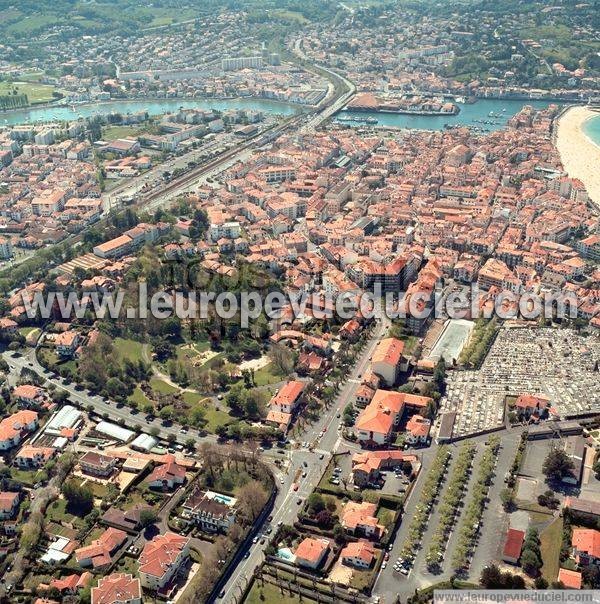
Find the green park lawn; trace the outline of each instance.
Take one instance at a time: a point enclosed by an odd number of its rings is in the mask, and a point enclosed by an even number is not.
[[[276,383],[281,381],[285,379],[285,376],[280,373],[276,368],[273,363],[270,363],[255,371],[254,375],[254,379],[256,386],[263,386]]]
[[[157,393],[165,395],[174,394],[178,392],[178,388],[177,388],[158,378],[152,378],[149,383],[152,389]]]
[[[264,587],[261,587],[258,581],[255,581],[243,604],[262,604],[266,602],[277,602],[280,604],[299,604],[302,602],[309,604],[313,602],[304,596],[303,596],[302,600],[297,596],[285,591],[285,595],[282,595],[280,589],[273,584],[265,582]]]
[[[139,386],[136,386],[135,390],[129,397],[129,401],[134,401],[140,406],[150,403],[151,404],[153,403],[150,400],[141,389]]]
[[[183,392],[183,400],[193,408],[197,406],[201,407],[204,411],[207,422],[205,429],[210,432],[214,432],[217,426],[228,423],[233,418],[226,412],[215,408],[215,407],[210,398],[204,397],[198,393],[192,392]]]
[[[128,359],[133,362],[137,362],[140,360],[144,360],[144,344],[141,343],[134,340],[120,338],[116,338],[114,344],[115,348],[120,354],[123,359]]]
[[[126,125],[124,126],[117,125],[113,126],[109,126],[103,129],[102,135],[103,139],[108,141],[121,138],[133,137],[137,137],[144,129],[137,126],[130,126]]]
[[[60,21],[59,17],[45,14],[31,14],[33,15],[28,15],[12,24],[6,30],[15,35],[20,34],[27,35],[42,28],[50,26]]]
[[[555,581],[558,575],[559,569],[559,562],[560,548],[559,544],[561,543],[563,527],[563,519],[558,516],[540,535],[541,546],[540,546],[543,565],[541,571],[544,578],[549,582]]]
[[[27,486],[32,486],[38,482],[40,478],[45,476],[45,473],[41,470],[21,470],[15,467],[11,467],[11,475],[12,479],[21,483]]]
[[[6,96],[12,94],[15,89],[18,94],[26,94],[30,104],[36,104],[48,102],[54,100],[52,93],[56,90],[54,86],[43,84],[36,82],[0,82],[0,96]]]
[[[66,507],[67,503],[65,499],[59,498],[52,502],[48,507],[46,511],[45,518],[47,522],[54,522],[58,524],[64,523],[73,525],[74,527],[79,528],[83,523],[81,518],[67,511]]]

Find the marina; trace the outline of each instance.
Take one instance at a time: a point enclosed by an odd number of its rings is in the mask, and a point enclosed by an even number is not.
[[[343,110],[336,115],[335,120],[343,124],[355,127],[360,126],[364,127],[366,122],[354,120],[356,117],[365,119],[370,117],[376,119],[378,127],[423,130],[447,130],[467,126],[476,132],[490,132],[503,128],[509,120],[525,106],[532,106],[538,109],[546,108],[550,103],[546,101],[533,101],[494,99],[480,99],[473,103],[459,103],[460,110],[457,114],[429,115],[417,115],[360,110],[360,111]]]

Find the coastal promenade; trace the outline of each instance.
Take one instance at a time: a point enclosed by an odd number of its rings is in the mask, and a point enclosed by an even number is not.
[[[585,133],[583,129],[584,123],[589,119],[600,114],[598,110],[582,106],[575,106],[566,110],[559,118],[556,131],[556,146],[565,170],[570,177],[579,179],[584,183],[590,198],[597,208],[600,209],[600,146],[596,145]]]

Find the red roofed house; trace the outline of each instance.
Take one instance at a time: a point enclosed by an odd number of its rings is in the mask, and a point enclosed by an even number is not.
[[[50,589],[55,589],[61,593],[61,595],[73,595],[77,593],[79,589],[83,589],[90,581],[92,577],[91,573],[85,571],[81,576],[77,574],[68,575],[59,579],[52,579],[47,587]]]
[[[566,589],[581,589],[582,583],[582,577],[580,572],[561,568],[558,574],[558,581],[562,583]]]
[[[341,560],[344,565],[356,567],[362,569],[366,569],[370,568],[375,557],[375,550],[373,544],[366,540],[362,539],[356,542],[350,542],[341,552]]]
[[[134,578],[131,574],[119,573],[115,573],[99,579],[97,587],[92,588],[91,593],[91,604],[142,604],[140,579]]]
[[[189,538],[168,531],[163,535],[157,535],[145,545],[139,559],[139,576],[142,587],[153,591],[162,590],[178,572],[189,556]]]
[[[388,407],[380,407],[371,404],[365,408],[356,420],[355,427],[358,439],[362,445],[371,446],[382,445],[390,441],[396,417],[392,410]]]
[[[0,520],[6,520],[14,518],[18,510],[20,499],[20,494],[17,492],[0,492]]]
[[[415,413],[409,420],[406,425],[406,441],[411,444],[423,444],[428,442],[431,425],[431,421]]]
[[[533,415],[540,417],[544,416],[547,412],[550,402],[549,398],[541,395],[521,394],[516,400],[515,405],[517,413],[526,417],[530,417]]]
[[[23,384],[14,388],[13,392],[13,396],[20,407],[40,407],[47,401],[45,390],[37,386],[29,384]]]
[[[13,460],[13,464],[21,468],[38,468],[44,465],[53,457],[56,452],[56,449],[49,447],[41,447],[29,445],[23,445],[16,454]]]
[[[517,564],[518,561],[521,554],[521,551],[525,536],[525,532],[523,531],[510,528],[508,531],[503,551],[502,560],[512,564]]]
[[[83,567],[90,566],[96,569],[101,569],[109,566],[112,562],[112,556],[115,552],[127,539],[127,533],[121,530],[109,527],[98,539],[94,540],[88,545],[75,550],[75,557],[79,565]]]
[[[572,553],[577,563],[583,566],[593,565],[600,566],[600,531],[593,529],[578,529],[573,529],[572,538]]]
[[[371,363],[372,371],[383,379],[389,387],[396,384],[400,371],[407,369],[407,363],[402,356],[404,349],[404,342],[395,338],[385,338],[379,342],[372,356]]]
[[[15,334],[18,328],[18,323],[7,317],[2,317],[4,318],[0,318],[0,336],[5,337],[11,336],[11,335]]]
[[[402,468],[408,463],[411,467],[411,474],[417,473],[419,463],[417,457],[411,454],[407,454],[396,450],[392,451],[379,451],[360,453],[354,454],[352,458],[352,472],[354,484],[360,487],[366,486],[370,483],[374,483],[378,481],[382,470],[398,468]]]
[[[38,416],[37,412],[28,410],[21,410],[0,421],[0,450],[4,450],[12,448],[20,443],[25,433],[32,432],[36,429],[38,424],[37,420]]]
[[[94,476],[107,477],[112,474],[116,466],[117,458],[105,455],[92,451],[87,451],[79,460],[80,467],[83,473],[89,474]]]
[[[341,520],[341,525],[347,532],[353,535],[359,535],[379,540],[384,533],[385,527],[379,524],[376,516],[377,504],[366,502],[359,503],[350,501],[346,505]]]
[[[405,408],[420,410],[426,407],[431,399],[427,397],[378,389],[369,404],[361,413],[354,424],[358,440],[363,446],[373,446],[382,445],[389,442],[394,428],[399,423]]]
[[[326,556],[330,548],[330,544],[329,540],[322,538],[305,538],[298,546],[295,552],[296,564],[313,569],[318,568],[321,564]]]
[[[57,335],[54,340],[57,354],[62,357],[66,358],[74,355],[80,342],[80,338],[78,332],[72,330],[68,330]]]
[[[175,462],[167,462],[156,467],[146,480],[149,487],[157,489],[168,490],[175,488],[175,486],[182,485],[185,481],[186,473],[186,469]]]
[[[304,382],[293,380],[286,383],[271,399],[269,403],[270,408],[266,418],[266,423],[273,424],[285,433],[289,427],[292,419],[292,415],[300,403],[301,397],[304,387]]]
[[[284,413],[293,413],[299,403],[304,387],[304,383],[300,381],[294,380],[286,383],[271,399],[269,403],[270,407]]]

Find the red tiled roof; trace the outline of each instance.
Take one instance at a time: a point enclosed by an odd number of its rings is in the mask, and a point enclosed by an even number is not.
[[[180,553],[186,546],[189,542],[189,538],[170,532],[168,532],[163,535],[158,535],[145,545],[139,559],[139,572],[158,577],[163,577],[170,567],[176,560]]]
[[[296,557],[306,560],[313,563],[317,562],[325,551],[329,548],[329,543],[327,539],[305,538],[298,546],[295,552]]]
[[[119,573],[115,573],[99,579],[98,586],[91,590],[91,604],[115,604],[116,602],[123,603],[141,599],[141,586],[138,578],[133,578],[131,574]]]
[[[524,531],[513,529],[511,527],[508,531],[504,548],[503,553],[504,556],[514,559],[518,559],[520,555],[525,535]]]
[[[566,588],[575,589],[581,589],[582,583],[582,577],[580,572],[575,571],[561,568],[558,574],[558,581],[562,582]]]
[[[600,559],[600,531],[592,529],[574,529],[572,536],[572,546],[578,550],[584,552],[593,557]]]

